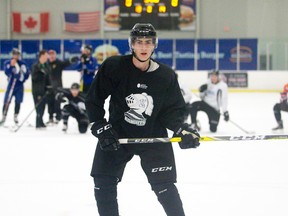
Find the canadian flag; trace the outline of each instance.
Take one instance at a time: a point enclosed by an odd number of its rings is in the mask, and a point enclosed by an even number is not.
[[[48,12],[40,13],[18,13],[16,12],[12,14],[13,22],[12,21],[13,28],[12,26],[13,32],[23,33],[26,34],[31,34],[47,32],[49,31],[49,14]]]

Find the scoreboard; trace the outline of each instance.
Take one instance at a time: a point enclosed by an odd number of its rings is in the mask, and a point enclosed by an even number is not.
[[[179,28],[180,9],[179,0],[123,0],[119,2],[119,11],[120,25],[122,30],[129,30],[133,27],[135,23],[139,23],[148,22],[153,24],[156,29],[169,30],[178,30]]]
[[[158,30],[195,30],[196,8],[196,0],[105,0],[104,9],[104,18],[105,22],[104,27],[105,30],[130,30],[137,23],[152,23],[154,27]]]

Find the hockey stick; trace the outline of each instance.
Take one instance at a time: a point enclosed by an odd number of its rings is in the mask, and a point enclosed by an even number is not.
[[[243,131],[244,133],[249,134],[255,134],[255,132],[253,131],[248,131],[243,128],[230,119],[229,119],[228,123],[229,121],[231,123],[239,129]],[[222,112],[221,115],[223,115]]]
[[[49,93],[45,93],[43,97],[41,99],[33,108],[30,112],[25,118],[20,125],[17,125],[16,128],[12,128],[11,131],[13,132],[17,132],[23,125],[34,111],[34,109],[35,111],[40,104],[41,104],[48,94]]]
[[[3,112],[3,116],[6,116],[7,115],[9,106],[12,100],[12,98],[14,90],[17,80],[18,79],[14,78],[9,92],[7,100],[5,104]]]
[[[200,138],[200,142],[203,141],[242,141],[261,140],[284,140],[288,139],[288,135],[254,135],[250,136],[204,136]],[[156,143],[162,143],[177,142],[181,142],[181,137],[176,137],[170,138],[166,137],[168,138],[127,138],[119,139],[120,144],[127,144]]]

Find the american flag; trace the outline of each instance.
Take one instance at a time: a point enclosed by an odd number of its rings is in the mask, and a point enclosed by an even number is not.
[[[71,13],[65,12],[64,15],[64,29],[65,31],[74,32],[87,32],[98,31],[100,27],[100,15],[99,11],[95,11],[97,12],[89,12]]]

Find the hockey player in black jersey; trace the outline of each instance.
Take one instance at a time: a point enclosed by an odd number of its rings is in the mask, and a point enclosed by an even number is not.
[[[58,88],[58,92],[55,97],[56,99],[59,103],[63,103],[64,105],[61,111],[62,111],[63,127],[62,131],[66,132],[68,128],[68,120],[70,116],[76,119],[78,124],[78,129],[80,133],[86,133],[89,123],[84,101],[84,97],[80,92],[80,85],[77,83],[73,83],[70,89],[68,89]]]
[[[185,216],[180,196],[175,185],[176,179],[176,170],[173,149],[171,143],[139,144],[135,145],[127,144],[119,144],[118,138],[140,138],[167,137],[167,129],[174,131],[174,136],[181,137],[182,141],[178,144],[183,149],[199,147],[199,135],[197,131],[193,130],[183,123],[185,112],[185,103],[179,87],[175,72],[167,66],[155,61],[151,57],[157,45],[158,41],[155,29],[151,24],[138,23],[130,31],[129,44],[132,54],[107,58],[100,67],[86,98],[86,107],[90,122],[92,123],[91,132],[98,140],[91,173],[95,185],[94,189],[98,210],[100,216],[118,216],[117,189],[117,184],[121,181],[126,163],[130,161],[135,154],[141,158],[141,165],[155,194],[168,216]],[[109,120],[104,119],[104,102],[110,95],[109,112]]]

